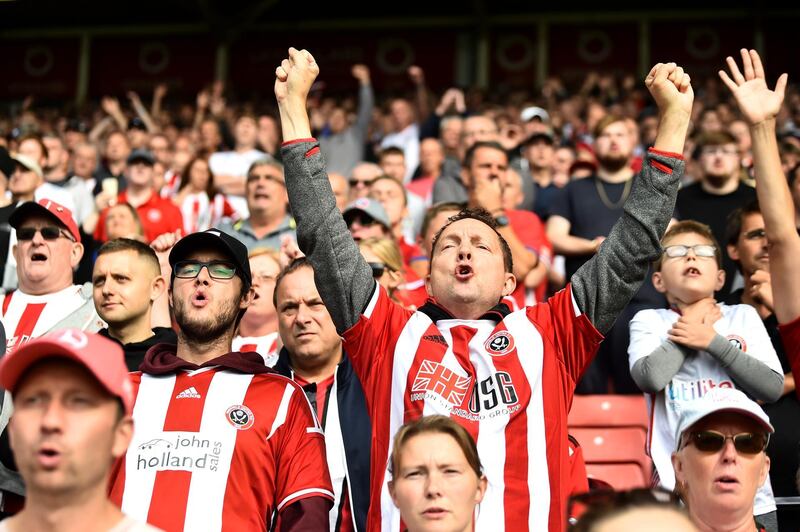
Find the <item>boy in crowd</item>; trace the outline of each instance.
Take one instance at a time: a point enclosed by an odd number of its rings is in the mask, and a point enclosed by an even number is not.
[[[649,309],[638,312],[630,324],[629,362],[633,379],[647,396],[651,422],[649,439],[649,449],[661,486],[673,490],[675,482],[670,456],[675,447],[675,436],[679,415],[688,402],[697,399],[713,388],[740,388],[755,400],[771,402],[779,399],[783,386],[783,372],[767,332],[754,308],[748,305],[719,305],[713,298],[725,281],[720,249],[709,227],[696,221],[687,220],[675,224],[662,238],[663,254],[653,265],[653,284],[658,291],[665,294],[670,305],[670,309]],[[755,507],[756,515],[762,516],[762,521],[775,521],[775,507],[771,486],[768,481],[758,492]]]

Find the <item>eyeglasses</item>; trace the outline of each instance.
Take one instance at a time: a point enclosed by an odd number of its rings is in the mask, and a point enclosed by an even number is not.
[[[744,234],[744,238],[747,240],[758,240],[766,238],[766,234],[765,229],[761,228],[759,229],[755,229]]]
[[[252,275],[253,280],[256,280],[260,282],[275,282],[277,276],[264,273],[255,273],[255,271]]]
[[[705,155],[712,155],[719,154],[729,156],[737,155],[738,151],[734,148],[724,148],[720,146],[713,146],[709,147],[702,148],[701,153]]]
[[[683,448],[690,443],[694,445],[699,451],[707,453],[717,453],[722,449],[728,439],[732,440],[736,451],[741,454],[753,455],[762,452],[768,444],[769,436],[767,433],[752,433],[746,432],[733,435],[725,435],[715,431],[708,430],[691,433]]]
[[[379,262],[369,262],[368,264],[372,271],[373,277],[376,279],[380,278],[386,270],[392,270],[386,264]]]
[[[16,230],[16,237],[18,241],[27,241],[32,240],[37,232],[39,232],[44,240],[53,241],[63,236],[69,240],[75,242],[75,239],[70,234],[58,227],[54,226],[45,226],[40,228],[30,227],[21,227]]]
[[[668,246],[663,249],[663,253],[669,258],[678,258],[686,256],[691,249],[696,257],[709,258],[715,257],[716,251],[716,246],[705,244],[698,244],[693,246],[675,245]]]
[[[370,187],[375,180],[376,179],[368,180],[364,180],[352,179],[352,178],[348,180],[350,187],[357,187],[360,185],[366,187]]]
[[[207,262],[197,261],[180,261],[175,264],[173,268],[173,272],[175,277],[183,279],[193,279],[197,277],[202,269],[205,267],[209,275],[213,279],[232,279],[236,273],[236,268],[233,263],[226,261],[220,261],[216,260]]]

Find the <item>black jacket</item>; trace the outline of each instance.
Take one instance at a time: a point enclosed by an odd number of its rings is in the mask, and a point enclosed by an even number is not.
[[[171,328],[163,327],[152,328],[154,335],[141,342],[135,342],[127,344],[123,344],[116,339],[110,336],[107,328],[99,330],[98,334],[110,339],[119,344],[123,349],[125,355],[125,359],[129,372],[138,371],[140,366],[144,359],[145,353],[153,346],[160,343],[177,344],[177,335]]]
[[[335,389],[339,416],[338,423],[328,423],[330,397],[326,398],[323,417],[320,421],[325,431],[326,439],[338,437],[329,433],[328,426],[339,425],[345,454],[350,503],[356,526],[358,532],[367,530],[366,523],[370,500],[370,463],[371,423],[362,386],[354,371],[346,353],[336,369],[335,376],[335,385],[328,388],[328,395]],[[287,350],[282,348],[277,362],[273,369],[283,375],[294,380],[294,372],[291,367]],[[316,399],[316,386],[312,384],[304,388],[309,400]],[[338,510],[341,519],[342,501]],[[339,521],[335,530],[339,530]]]

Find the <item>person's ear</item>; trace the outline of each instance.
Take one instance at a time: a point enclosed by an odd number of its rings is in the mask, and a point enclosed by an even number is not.
[[[673,452],[671,456],[672,465],[673,465],[674,474],[676,481],[676,485],[683,485],[685,482],[685,473],[681,457],[677,452]]]
[[[507,296],[513,293],[516,287],[516,277],[511,273],[506,272],[504,282],[502,293],[503,296]]]
[[[666,293],[666,288],[664,285],[662,273],[659,271],[657,271],[652,273],[652,281],[653,285],[657,291],[657,292],[662,293]]]
[[[251,286],[241,300],[239,306],[240,309],[246,309],[251,305],[253,300],[255,296],[255,289]]]
[[[719,269],[717,273],[717,280],[715,284],[715,291],[719,291],[724,286],[725,282],[726,274],[725,270],[721,269]]]
[[[158,275],[152,280],[150,290],[151,290],[150,297],[151,302],[155,301],[165,292],[166,288],[166,281],[162,275]]]
[[[390,496],[395,506],[398,506],[395,489],[394,482],[395,481],[392,480],[388,481],[387,486]]]
[[[761,470],[759,476],[759,482],[758,486],[761,487],[767,479],[769,472],[771,464],[770,457],[764,453],[764,462]]]
[[[112,446],[112,457],[115,459],[125,455],[133,436],[133,420],[130,416],[126,415],[118,421],[114,430],[114,438]]]
[[[728,255],[730,259],[736,262],[736,261],[740,261],[740,254],[739,254],[737,246],[732,244],[728,244],[726,247]]]
[[[475,499],[475,503],[478,504],[482,501],[485,495],[486,491],[488,487],[488,480],[484,474],[480,479],[478,485]]]
[[[84,248],[82,242],[74,242],[72,246],[70,260],[70,264],[73,271],[79,264],[84,252]]]

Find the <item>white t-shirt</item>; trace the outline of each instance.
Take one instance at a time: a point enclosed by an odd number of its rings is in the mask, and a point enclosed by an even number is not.
[[[676,446],[675,434],[682,407],[689,401],[699,398],[714,387],[737,387],[726,371],[712,355],[704,351],[700,351],[686,359],[665,389],[655,394],[645,394],[650,419],[648,451],[658,472],[662,486],[672,491],[675,481],[671,455]],[[729,305],[719,304],[723,317],[714,324],[714,330],[747,354],[762,362],[779,374],[783,373],[779,360],[761,320],[755,309],[748,305]],[[639,360],[648,356],[667,339],[667,332],[680,317],[677,312],[667,309],[649,309],[638,312],[630,323],[629,363],[631,368]],[[755,516],[775,510],[774,499],[768,478],[756,495]]]

